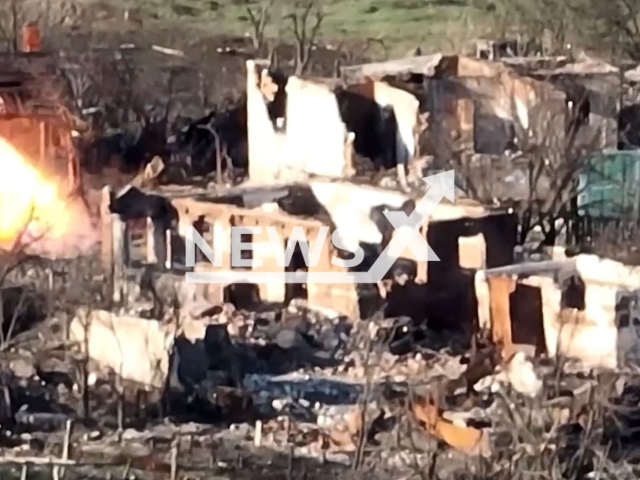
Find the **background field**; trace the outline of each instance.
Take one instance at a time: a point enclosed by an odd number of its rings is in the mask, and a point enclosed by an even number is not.
[[[323,24],[319,35],[322,43],[331,46],[346,42],[364,42],[375,39],[369,51],[375,57],[404,55],[411,49],[419,47],[425,51],[444,49],[450,51],[463,49],[473,39],[487,32],[489,28],[489,20],[486,10],[474,5],[472,0],[321,0],[317,2],[324,14]],[[242,36],[248,35],[251,29],[245,5],[242,0],[145,0],[129,4],[113,0],[112,2],[86,3],[102,10],[121,10],[128,7],[147,23],[152,22],[157,26],[170,25],[192,36],[197,29],[201,34]],[[291,24],[282,17],[292,9],[292,0],[281,0],[272,7],[271,20],[266,29],[266,35],[273,41],[277,39],[283,42],[291,41]],[[254,1],[253,6],[259,6],[260,2]]]

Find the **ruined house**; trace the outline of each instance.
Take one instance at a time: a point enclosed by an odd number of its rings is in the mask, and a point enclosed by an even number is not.
[[[619,69],[605,62],[595,60],[582,55],[576,61],[560,57],[549,59],[544,63],[522,59],[509,59],[504,62],[522,74],[554,86],[565,94],[568,112],[566,129],[578,131],[584,138],[583,142],[589,142],[592,149],[615,148],[618,142],[618,115],[620,107],[619,103],[622,91]]]
[[[297,298],[309,308],[352,318],[369,318],[384,305],[385,317],[406,317],[435,329],[486,329],[503,349],[572,356],[594,366],[617,367],[633,354],[635,340],[637,273],[634,269],[590,255],[546,262],[513,265],[519,220],[511,210],[490,208],[463,198],[453,202],[443,199],[420,230],[441,261],[418,261],[409,248],[400,255],[402,269],[391,271],[380,284],[320,283],[293,284],[268,282],[213,284],[186,283],[185,272],[233,272],[231,226],[263,227],[261,233],[251,235],[252,249],[243,251],[244,258],[263,260],[260,267],[242,267],[248,272],[343,272],[351,270],[331,263],[334,257],[344,258],[344,252],[329,241],[323,242],[318,264],[309,268],[296,248],[290,265],[280,266],[264,227],[275,227],[282,249],[290,242],[293,227],[301,227],[312,251],[321,229],[339,230],[348,249],[360,247],[366,252],[362,268],[367,268],[393,236],[402,234],[379,222],[383,210],[401,210],[418,202],[425,192],[412,183],[410,189],[358,181],[354,156],[363,152],[385,169],[409,164],[422,152],[418,140],[422,114],[428,113],[427,137],[446,133],[455,151],[498,152],[517,147],[517,127],[533,130],[551,113],[558,122],[554,127],[562,137],[572,108],[572,92],[560,78],[575,78],[555,65],[552,74],[543,74],[549,66],[544,59],[528,69],[458,57],[430,56],[344,69],[342,80],[279,76],[260,61],[247,61],[247,120],[249,147],[249,180],[237,187],[212,189],[174,186],[131,187],[120,192],[105,191],[102,204],[103,260],[114,284],[114,300],[127,307],[151,290],[154,303],[177,303],[186,316],[193,309],[230,302],[245,306],[254,301],[285,305]],[[205,254],[197,251],[195,267],[187,267],[185,259],[185,231],[193,226],[223,259],[216,267]],[[163,352],[174,330],[156,321],[144,327]],[[610,125],[610,117],[589,106],[588,124]],[[160,357],[162,376],[167,375],[167,356]],[[593,92],[588,94],[590,105],[599,101]],[[214,227],[221,227],[222,237],[213,237]],[[378,141],[368,152],[369,135]],[[161,309],[152,312],[152,318],[162,318]],[[575,84],[586,85],[581,74]]]
[[[72,189],[78,185],[80,178],[78,159],[75,153],[72,136],[74,121],[61,105],[63,87],[54,73],[52,60],[44,55],[35,54],[20,54],[0,58],[0,135],[6,139],[41,172],[67,179],[69,185]]]
[[[285,305],[296,299],[308,307],[331,317],[369,318],[384,305],[382,296],[386,294],[386,316],[405,316],[422,321],[427,320],[431,327],[472,332],[478,311],[474,290],[473,273],[478,269],[511,264],[517,219],[506,212],[492,212],[473,202],[451,203],[444,199],[420,230],[440,258],[440,262],[418,262],[408,248],[399,257],[413,267],[413,278],[399,284],[392,281],[391,289],[381,291],[378,285],[343,283],[307,283],[301,285],[269,282],[213,284],[192,284],[185,281],[186,272],[288,272],[300,270],[308,272],[345,272],[346,268],[332,264],[332,257],[342,255],[328,238],[339,227],[346,247],[361,246],[365,252],[364,269],[378,256],[387,234],[399,234],[381,230],[372,217],[371,211],[382,205],[400,209],[411,196],[402,192],[371,186],[358,185],[342,180],[310,180],[308,184],[292,183],[277,185],[242,185],[223,194],[190,188],[188,193],[171,186],[140,190],[131,187],[115,195],[105,188],[102,206],[102,259],[113,285],[114,302],[136,315],[149,317],[153,320],[141,321],[134,316],[119,316],[106,312],[93,312],[90,317],[77,316],[72,325],[72,337],[87,343],[89,354],[127,379],[149,386],[160,386],[169,373],[171,344],[177,335],[183,335],[197,347],[205,335],[207,321],[198,318],[201,313],[226,301],[247,309],[263,303]],[[283,266],[279,264],[265,227],[275,227],[282,248],[288,243],[293,227],[301,227],[312,252],[320,229],[328,227],[330,232],[322,246],[317,264],[307,267],[299,249],[295,249],[290,264]],[[231,226],[263,227],[261,234],[252,234],[252,249],[242,251],[243,259],[262,259],[262,265],[239,269],[232,265]],[[195,267],[187,267],[185,259],[185,228],[192,225],[222,258],[219,267],[197,249]],[[142,204],[150,205],[161,199],[171,217],[169,221],[159,212],[162,208],[134,211]],[[176,307],[180,313],[178,323],[162,319]],[[179,355],[197,354],[197,348],[188,347]],[[223,234],[215,237],[213,227],[220,227]],[[122,353],[129,350],[138,352],[134,358]],[[150,303],[151,311],[139,310]]]
[[[152,319],[162,319],[162,304],[175,303],[184,317],[227,301],[247,308],[252,301],[285,305],[298,298],[309,308],[355,319],[372,317],[383,305],[385,317],[404,317],[436,329],[489,330],[494,341],[505,350],[522,348],[531,352],[572,355],[596,366],[618,366],[634,342],[632,328],[637,319],[635,291],[639,288],[635,270],[591,256],[533,264],[513,265],[519,220],[511,210],[489,208],[466,199],[442,200],[419,230],[439,257],[439,262],[418,261],[410,248],[400,254],[401,272],[390,271],[381,284],[323,283],[290,284],[274,282],[195,284],[185,282],[185,273],[237,273],[233,260],[231,226],[261,227],[260,233],[251,234],[252,249],[242,251],[244,260],[261,260],[263,265],[239,268],[248,272],[349,272],[331,261],[345,253],[329,241],[323,242],[317,266],[307,266],[297,248],[289,265],[280,265],[265,227],[275,227],[282,249],[290,242],[294,227],[301,227],[312,251],[320,230],[340,231],[347,250],[360,246],[365,253],[364,268],[370,265],[394,236],[403,234],[380,221],[383,211],[411,208],[424,196],[424,189],[400,184],[389,187],[357,181],[355,155],[363,155],[383,169],[409,165],[419,153],[448,156],[463,150],[491,154],[517,148],[517,127],[532,130],[551,112],[560,123],[559,136],[564,135],[572,92],[534,77],[544,64],[526,72],[498,63],[439,55],[345,68],[340,79],[310,79],[271,72],[265,62],[247,61],[247,122],[249,161],[249,181],[232,188],[201,189],[172,186],[129,187],[119,192],[102,192],[102,258],[114,287],[114,301],[125,307],[135,306],[143,295],[153,297]],[[109,336],[109,342],[89,338],[90,347],[131,378],[159,386],[169,373],[168,345],[177,332],[171,324],[157,320],[139,326],[132,317],[121,318],[122,332],[112,330],[113,316],[100,314],[97,331]],[[215,266],[206,254],[196,251],[195,267],[186,266],[185,239],[187,227],[194,227],[222,260]],[[154,350],[146,356],[160,367],[140,369],[112,346],[125,344],[131,349]],[[84,340],[87,331],[76,320],[74,336]],[[192,338],[203,339],[205,327],[185,322],[197,331]],[[434,139],[446,138],[447,151],[440,150]],[[428,117],[428,129],[421,124]]]
[[[166,272],[177,284],[185,304],[200,298],[214,304],[229,300],[229,285],[182,285],[185,271],[207,272],[231,270],[231,226],[263,227],[262,233],[251,238],[254,249],[246,253],[249,258],[262,260],[262,267],[251,267],[252,271],[294,271],[299,267],[310,272],[338,272],[347,270],[333,264],[331,258],[342,255],[330,241],[324,241],[318,264],[307,269],[300,253],[294,253],[291,264],[283,268],[278,263],[265,227],[275,227],[284,249],[294,227],[302,227],[312,252],[321,227],[329,226],[331,235],[335,227],[339,229],[347,246],[351,248],[361,246],[373,256],[379,254],[384,235],[371,218],[371,210],[381,205],[399,209],[410,197],[399,192],[341,182],[311,181],[309,185],[287,184],[272,188],[244,186],[222,196],[207,192],[188,196],[167,190],[150,194],[163,196],[176,216],[176,221],[168,226],[163,219],[112,213],[112,196],[105,195],[103,201],[103,258],[108,269],[113,272],[116,289],[116,300],[123,301],[132,292],[137,293],[136,271],[150,267],[161,276]],[[441,262],[419,262],[408,248],[401,256],[412,262],[415,280],[419,284],[446,285],[452,272],[509,264],[515,240],[515,222],[513,216],[502,212],[491,212],[477,204],[452,204],[444,199],[421,230],[441,258]],[[366,317],[377,304],[378,290],[367,291],[355,284],[306,284],[300,291],[296,285],[266,283],[255,285],[260,302],[284,303],[298,296],[307,301],[310,307],[327,308],[352,318]],[[199,255],[194,269],[186,268],[184,239],[187,226],[193,226],[214,249],[220,248],[223,252],[222,266],[216,268],[206,256]],[[213,226],[221,227],[225,233],[219,245],[213,237]],[[134,278],[132,285],[127,278]]]
[[[537,133],[542,122],[537,120],[538,111],[555,107],[554,118],[563,119],[567,96],[549,83],[522,76],[503,64],[472,59],[460,56],[444,56],[440,54],[375,64],[343,67],[340,79],[309,79],[293,77],[273,81],[266,64],[252,61],[247,62],[248,77],[247,90],[248,94],[250,161],[249,177],[263,182],[277,179],[284,181],[309,174],[339,178],[355,174],[354,154],[367,158],[383,170],[398,167],[402,183],[408,163],[417,156],[432,155],[441,166],[462,152],[496,154],[518,149],[518,134],[525,130]],[[278,152],[278,167],[263,169],[266,163],[273,163],[271,152]]]
[[[579,131],[585,142],[590,141],[593,132],[600,136],[591,148],[606,148],[616,145],[617,95],[619,91],[619,75],[616,67],[584,57],[575,61],[562,57],[507,57],[495,62],[455,55],[431,55],[403,60],[342,68],[344,81],[352,82],[364,77],[386,82],[412,92],[420,101],[420,112],[428,113],[429,129],[422,135],[420,152],[445,161],[464,152],[499,155],[508,150],[517,150],[523,147],[522,142],[540,142],[545,135]]]
[[[366,79],[347,85],[333,79],[307,79],[294,76],[274,82],[266,63],[247,61],[247,97],[250,179],[262,182],[297,180],[309,175],[317,175],[334,178],[351,177],[354,173],[354,153],[359,153],[387,169],[402,165],[402,175],[406,174],[406,166],[416,153],[416,132],[419,127],[419,103],[413,94],[385,83]]]
[[[619,368],[629,361],[638,359],[638,326],[640,322],[637,291],[640,285],[639,269],[593,255],[579,255],[570,259],[515,265],[483,271],[476,273],[476,291],[478,295],[478,314],[480,326],[490,331],[494,340],[505,348],[525,348],[552,356],[559,355],[578,359],[593,367]]]
[[[211,235],[214,225],[229,233],[231,226],[276,227],[283,247],[287,242],[294,226],[302,226],[307,240],[312,241],[323,227],[340,230],[346,245],[351,249],[362,247],[366,253],[365,264],[375,259],[395,232],[388,231],[375,220],[381,209],[402,209],[409,201],[418,202],[425,190],[408,191],[350,182],[353,172],[353,148],[367,136],[387,139],[380,147],[382,158],[406,166],[416,154],[415,132],[419,121],[419,100],[411,92],[371,78],[358,78],[346,85],[330,80],[278,76],[259,61],[247,61],[247,114],[249,149],[249,179],[247,183],[225,192],[198,191],[180,192],[168,188],[138,192],[143,205],[147,194],[153,195],[154,201],[165,200],[173,220],[153,218],[148,211],[133,212],[129,206],[113,210],[114,195],[105,193],[103,200],[103,255],[107,268],[115,275],[117,300],[127,298],[127,270],[152,265],[161,272],[174,274],[178,285],[184,271],[184,237],[187,226],[194,226],[208,242],[215,242]],[[440,258],[441,262],[418,262],[409,248],[400,256],[408,260],[411,280],[418,286],[409,293],[398,286],[387,302],[395,306],[409,306],[419,318],[429,307],[419,302],[412,306],[403,296],[420,297],[425,284],[441,290],[452,284],[464,283],[465,299],[472,301],[471,277],[457,273],[511,264],[517,223],[513,212],[491,210],[471,201],[450,202],[443,199],[421,230]],[[262,301],[281,303],[301,294],[311,307],[328,308],[352,318],[366,317],[377,309],[376,299],[385,294],[375,287],[350,284],[307,284],[298,289],[290,284],[256,284],[254,290]],[[277,264],[264,228],[261,234],[253,236],[254,250],[245,253],[248,258],[262,259],[262,271],[283,270]],[[186,296],[202,296],[215,304],[229,298],[229,285],[200,285]],[[220,267],[213,267],[208,259],[200,257],[194,271],[230,270],[230,236],[227,232],[223,237],[221,249],[225,259]],[[344,271],[330,261],[341,254],[331,242],[325,242],[316,271]],[[304,268],[295,254],[290,269]],[[393,121],[386,124],[380,113],[386,110]],[[476,310],[465,303],[468,313]],[[400,308],[398,314],[409,313]]]

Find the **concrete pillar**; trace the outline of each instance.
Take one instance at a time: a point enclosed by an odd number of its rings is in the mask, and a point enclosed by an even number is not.
[[[426,284],[428,277],[428,262],[424,261],[417,261],[416,283],[421,284]],[[420,228],[420,232],[423,238],[427,238],[428,221]]]
[[[217,218],[214,224],[214,236],[213,247],[214,251],[218,248],[222,250],[222,270],[231,270],[231,227],[230,216],[225,217]]]
[[[310,307],[316,307],[330,309],[347,316],[352,319],[359,319],[360,315],[357,288],[357,284],[322,284],[308,283],[307,287],[308,303]],[[334,252],[329,236],[323,245],[323,249],[317,266],[308,268],[310,272],[343,272],[347,270],[341,267],[335,266],[331,262]],[[317,238],[317,231],[307,233],[307,238],[312,239]],[[313,245],[310,240],[310,249],[313,249]]]
[[[165,268],[170,271],[173,267],[173,261],[172,263],[173,255],[173,248],[172,239],[173,237],[171,229],[167,229],[165,232],[165,249],[166,247]]]
[[[126,223],[120,219],[119,215],[112,215],[112,228],[113,262],[113,300],[118,303],[125,299],[125,291],[126,287],[125,276],[128,245],[127,244]]]
[[[147,218],[147,262],[151,264],[157,264],[164,265],[167,259],[166,236],[165,231],[158,222],[154,222],[151,218]]]

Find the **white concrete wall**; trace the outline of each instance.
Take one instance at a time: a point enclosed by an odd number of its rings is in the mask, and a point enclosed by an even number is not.
[[[639,363],[640,359],[640,328],[634,327],[632,320],[629,326],[620,327],[616,318],[616,308],[622,292],[640,298],[640,267],[632,267],[607,259],[603,259],[595,255],[581,255],[567,262],[567,267],[559,269],[555,275],[533,275],[523,278],[527,270],[527,265],[522,265],[520,269],[521,282],[541,288],[543,307],[543,321],[546,347],[550,356],[561,355],[581,360],[588,367],[618,368],[629,362]],[[558,282],[570,274],[579,276],[585,284],[585,311],[567,309],[561,310],[562,290]],[[478,299],[478,313],[481,327],[490,328],[490,317],[487,285],[485,272],[477,272],[476,277],[476,292]],[[536,264],[530,264],[531,273],[535,272]]]
[[[485,270],[478,270],[474,276],[474,287],[476,295],[478,308],[478,325],[480,329],[489,331],[491,327],[490,292]]]
[[[249,176],[252,181],[267,183],[302,180],[312,175],[340,178],[346,173],[345,150],[345,143],[347,136],[346,128],[341,119],[337,100],[331,89],[326,86],[294,77],[289,77],[286,88],[287,97],[286,110],[286,132],[276,132],[268,114],[267,100],[259,89],[259,75],[254,61],[247,61],[247,111],[249,154]]]
[[[403,162],[407,163],[413,158],[416,149],[414,133],[417,127],[419,108],[419,101],[413,94],[391,86],[384,82],[374,82],[374,94],[376,103],[382,107],[391,106],[395,114],[398,128],[396,144],[396,157],[399,163]]]
[[[101,368],[111,370],[126,380],[137,382],[147,387],[162,388],[169,370],[169,357],[175,333],[161,322],[154,320],[146,320],[136,317],[121,316],[105,311],[94,311],[92,312],[79,312],[77,317],[73,320],[70,330],[71,338],[84,346],[86,341],[88,356],[99,364]]]
[[[247,122],[249,169],[249,177],[253,179],[260,179],[268,182],[277,178],[280,168],[279,163],[283,157],[279,149],[279,140],[269,117],[265,98],[259,88],[260,78],[255,63],[249,59],[246,63],[247,71]]]
[[[541,288],[543,307],[543,322],[546,346],[550,357],[554,357],[558,354],[569,358],[579,359],[585,366],[593,367],[616,368],[618,364],[617,337],[618,333],[613,322],[606,322],[599,324],[588,316],[576,310],[572,312],[566,310],[561,316],[561,289],[551,277],[530,277],[523,282],[527,284]]]
[[[323,176],[341,178],[345,172],[345,142],[347,133],[346,128],[341,119],[337,99],[333,92],[325,86],[305,81],[296,77],[290,77],[287,86],[287,109],[286,113],[287,121],[285,161],[285,168],[294,172],[301,172]]]
[[[195,345],[188,351],[184,350],[181,354],[188,355],[192,358],[197,358],[199,362],[206,361],[206,355],[201,344],[195,342],[204,339],[206,329],[208,325],[207,321],[182,318],[179,325],[131,316],[121,315],[101,310],[90,311],[86,309],[80,309],[70,325],[70,335],[81,347],[99,367],[100,373],[113,372],[124,380],[135,382],[149,389],[163,389],[169,370],[170,356],[173,350],[176,335],[182,335]],[[182,370],[201,367],[197,363],[193,365],[185,364],[179,365]]]

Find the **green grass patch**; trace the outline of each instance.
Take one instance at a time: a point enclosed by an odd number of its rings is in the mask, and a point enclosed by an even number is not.
[[[322,39],[334,43],[344,39],[382,39],[394,53],[419,46],[427,51],[450,47],[454,43],[460,43],[462,38],[468,41],[486,30],[488,14],[472,6],[472,0],[319,0],[325,15],[321,32]],[[178,20],[182,23],[193,22],[216,34],[243,35],[251,30],[243,0],[138,0],[137,5],[156,18]],[[278,0],[272,12],[272,21],[266,30],[270,38],[281,37],[286,41],[290,38],[290,24],[281,17],[291,10],[292,0]],[[260,5],[259,0],[254,0],[253,5]]]

